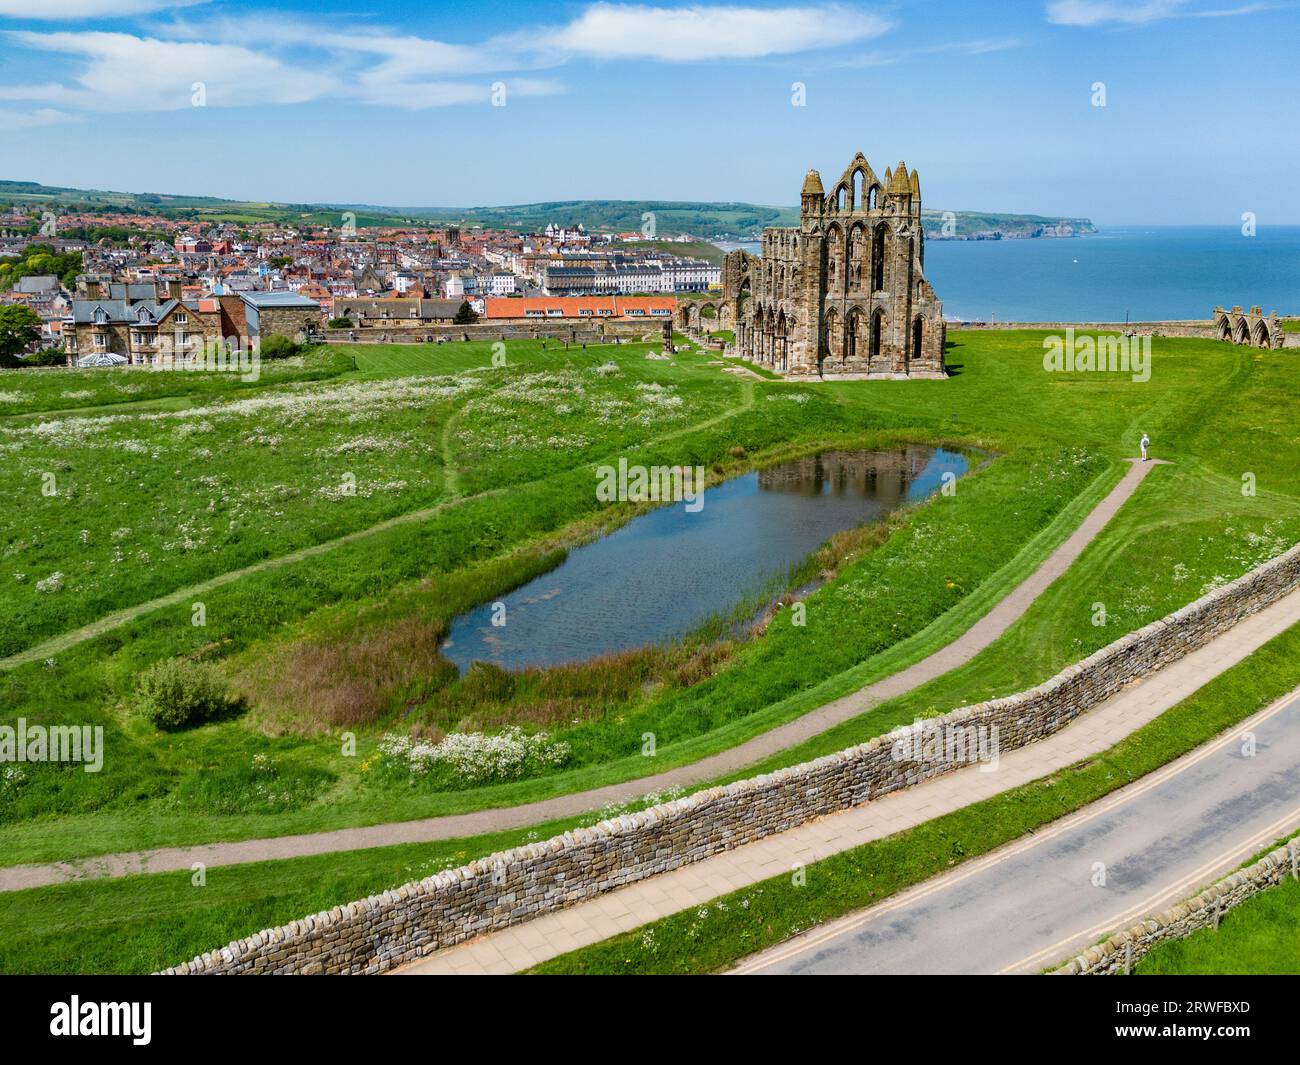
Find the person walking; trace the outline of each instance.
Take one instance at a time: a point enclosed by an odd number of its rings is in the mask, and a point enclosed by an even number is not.
[[[1150,443],[1149,437],[1144,431],[1140,443],[1141,461],[1146,462],[1148,461],[1148,451]]]

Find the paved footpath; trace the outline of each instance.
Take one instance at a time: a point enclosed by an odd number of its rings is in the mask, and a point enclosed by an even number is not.
[[[1244,621],[1209,644],[1103,702],[1058,733],[1002,756],[995,770],[973,766],[573,906],[448,949],[394,971],[401,974],[498,974],[516,971],[787,872],[912,827],[1048,775],[1108,749],[1300,621],[1299,590]],[[1194,802],[1198,779],[1192,776],[1126,821],[1134,831],[1114,846],[1089,838],[1099,823],[1090,820],[1051,854],[1075,852],[1068,885],[1053,866],[1031,886],[1007,885],[1005,858],[992,855],[988,886],[981,896],[993,900],[989,910],[963,913],[922,938],[919,920],[895,931],[901,971],[927,971],[926,950],[934,948],[938,970],[970,949],[971,967],[1009,960],[1031,970],[1062,959],[1080,937],[1087,943],[1153,909],[1171,891],[1182,894],[1215,877],[1202,852],[1241,844],[1219,863],[1239,861],[1275,838],[1289,822],[1276,811],[1284,807],[1293,823],[1300,823],[1300,777],[1293,769],[1300,752],[1300,706],[1294,706],[1276,721],[1283,733],[1274,750],[1273,730],[1260,736],[1261,757],[1232,783],[1224,780]],[[1083,907],[1093,860],[1111,864],[1111,894],[1096,888],[1098,900],[1118,899],[1119,908]],[[1173,870],[1175,885],[1154,896],[1145,890],[1135,848],[1143,848],[1152,868]],[[848,944],[834,940],[828,965],[868,965],[847,929]],[[963,885],[947,896],[960,904],[970,867],[963,866],[939,881]],[[873,927],[888,936],[892,901],[865,912],[882,914]],[[1248,819],[1245,812],[1268,796],[1277,800],[1262,815]],[[1137,793],[1178,763],[1124,790]],[[894,971],[884,955],[877,971]],[[1232,738],[1253,727],[1249,722],[1232,731]],[[1056,909],[1044,906],[1056,893]],[[788,962],[781,954],[771,964]]]
[[[885,903],[831,923],[752,958],[735,972],[757,974],[977,974],[1032,973],[1060,965],[1103,937],[1186,899],[1300,826],[1300,690],[1220,738],[1042,832],[903,893]],[[1254,733],[1255,754],[1246,756],[1242,741],[1246,732]],[[1100,864],[1105,882],[1096,883]]]
[[[799,744],[858,715],[885,700],[895,698],[967,662],[999,638],[1078,557],[1161,460],[1144,463],[1132,459],[1133,465],[1107,495],[1087,516],[1076,530],[1028,577],[956,640],[907,668],[710,757],[649,776],[527,804],[431,818],[262,839],[109,854],[75,861],[0,867],[0,892],[77,880],[189,869],[196,861],[212,867],[479,835],[578,816],[611,804],[631,802],[650,792],[691,786],[728,775]]]

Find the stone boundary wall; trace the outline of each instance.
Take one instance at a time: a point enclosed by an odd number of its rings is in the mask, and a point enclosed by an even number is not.
[[[947,328],[952,331],[1027,330],[1058,331],[1068,328],[1080,331],[1117,333],[1128,330],[1139,336],[1168,337],[1187,337],[1205,339],[1218,339],[1214,320],[1170,320],[1149,322],[1009,322],[947,321]],[[1300,333],[1282,332],[1281,348],[1300,347]],[[1285,316],[1279,319],[1285,322],[1296,320]]]
[[[1262,891],[1281,883],[1289,875],[1300,880],[1300,841],[1293,840],[1261,858],[1253,864],[1215,883],[1199,894],[1138,923],[1092,947],[1048,975],[1109,975],[1130,973],[1135,963],[1156,946],[1167,940],[1185,938],[1205,927],[1216,927],[1222,914]]]
[[[383,322],[368,321],[366,325],[350,328],[326,328],[317,332],[316,337],[332,344],[407,343],[428,344],[519,339],[552,339],[574,343],[601,344],[639,342],[658,343],[671,336],[671,324],[667,319],[649,318],[642,320],[619,319],[599,320],[570,318],[561,320],[534,320],[516,319],[482,320],[466,325],[423,323],[399,319]]]
[[[971,764],[969,737],[996,727],[999,750],[1010,751],[1053,733],[1137,679],[1170,664],[1300,586],[1299,545],[1168,616],[1123,637],[1028,691],[963,707],[852,748],[796,766],[719,787],[490,856],[461,867],[259,933],[164,971],[169,974],[226,973],[378,973],[444,948],[792,828],[817,817],[845,810]],[[936,733],[945,739],[934,751],[925,745]]]
[[[1067,328],[1083,331],[1122,332],[1127,329],[1141,335],[1214,338],[1214,321],[1208,320],[1178,320],[1143,322],[1023,322],[948,321],[949,330],[1038,330],[1057,331]]]

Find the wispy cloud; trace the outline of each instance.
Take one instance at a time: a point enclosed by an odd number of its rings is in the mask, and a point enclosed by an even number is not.
[[[37,21],[85,20],[89,19],[130,17],[164,10],[192,6],[208,0],[0,0],[0,17],[9,17]]]
[[[873,51],[826,65],[837,67],[872,67],[896,65],[915,58],[938,54],[977,56],[1023,47],[1024,42],[1020,38],[1006,37],[1002,38],[986,38],[949,42],[917,48]]]
[[[1228,8],[1203,8],[1192,6],[1188,0],[1146,0],[1142,2],[1125,2],[1121,0],[1055,0],[1047,6],[1047,20],[1055,24],[1087,27],[1110,24],[1142,25],[1171,18],[1192,17],[1228,17],[1252,13],[1273,8],[1276,4],[1269,2],[1250,3]]]
[[[122,33],[96,32],[37,33],[28,31],[11,31],[6,36],[26,48],[81,57],[87,64],[71,84],[51,83],[0,86],[0,99],[37,101],[101,112],[177,110],[191,105],[195,83],[202,83],[207,103],[218,107],[268,103],[298,103],[321,97],[334,86],[329,76],[314,70],[286,65],[277,58],[236,45],[168,41]]]
[[[90,111],[162,111],[189,107],[193,82],[204,82],[208,106],[296,103],[325,98],[413,110],[488,102],[495,82],[504,79],[509,96],[553,95],[565,91],[564,83],[537,73],[577,61],[628,60],[668,63],[753,59],[841,47],[880,37],[894,26],[885,17],[839,3],[781,7],[703,6],[656,7],[643,4],[595,3],[564,24],[542,25],[469,43],[455,43],[326,18],[310,20],[254,15],[235,19],[219,15],[198,21],[181,17],[151,25],[152,36],[102,32],[9,32],[9,40],[24,48],[81,58],[86,65],[67,83],[0,86],[0,99],[27,100]],[[94,6],[97,0],[52,0],[56,4]],[[160,0],[121,0],[126,4],[152,4]]]
[[[0,109],[0,130],[15,130],[41,127],[78,120],[78,116],[50,108],[43,108],[31,111],[15,111]]]
[[[727,59],[751,59],[846,45],[883,35],[895,24],[881,15],[838,4],[799,7],[765,8],[735,6],[659,8],[650,6],[597,3],[566,25],[533,38],[532,47],[594,58],[659,60],[667,63]],[[521,37],[521,48],[531,46]]]

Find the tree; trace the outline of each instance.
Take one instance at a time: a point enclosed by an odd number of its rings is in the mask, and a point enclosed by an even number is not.
[[[0,307],[0,366],[18,366],[17,356],[40,340],[41,332],[41,321],[38,315],[27,306],[15,304]]]
[[[354,323],[350,318],[344,317],[337,317],[329,320],[327,324],[329,328],[354,328]]]
[[[479,317],[472,307],[468,300],[464,300],[460,306],[453,319],[453,324],[463,325],[475,323]]]

